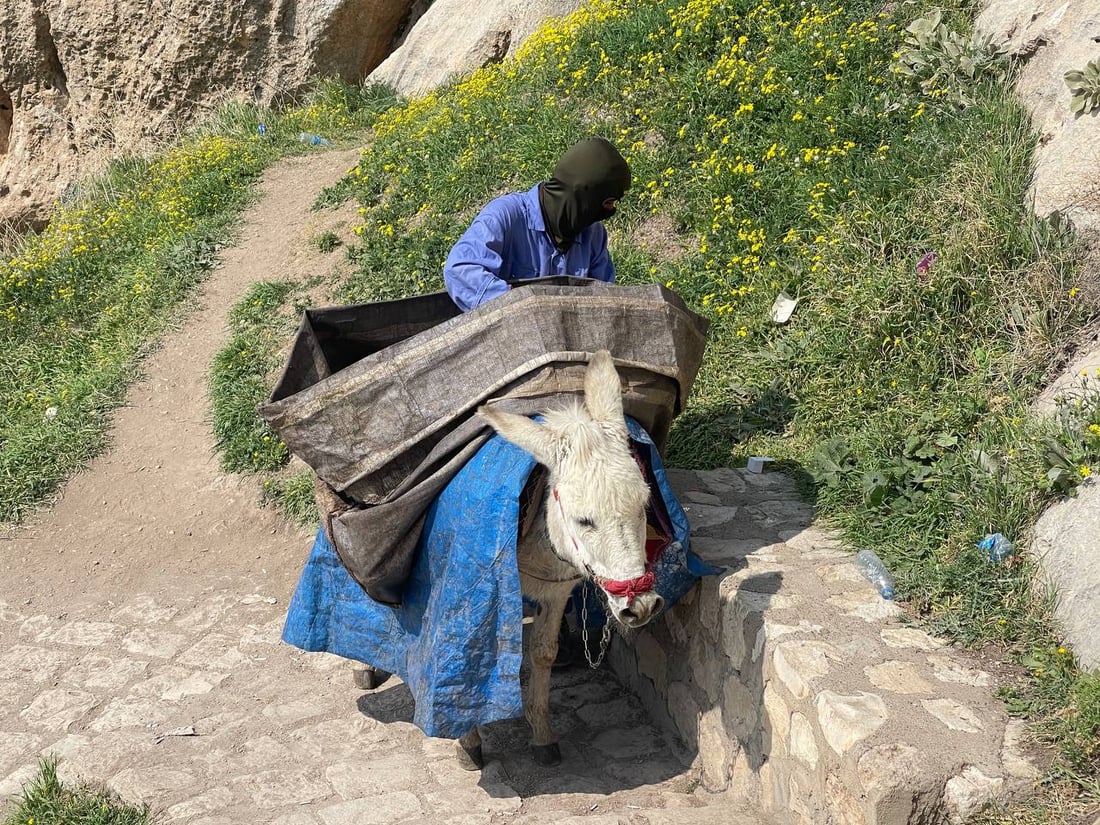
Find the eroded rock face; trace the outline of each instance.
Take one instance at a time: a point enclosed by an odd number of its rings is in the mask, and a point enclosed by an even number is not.
[[[1097,43],[1100,36],[1100,7],[1092,0],[988,0],[974,27],[1007,49],[1009,53],[1025,61],[1016,88],[1040,138],[1035,157],[1036,170],[1032,188],[1035,212],[1043,217],[1056,210],[1071,218],[1079,230],[1100,230],[1100,154],[1095,150],[1100,140],[1100,112],[1076,117],[1070,110],[1071,94],[1062,77],[1066,71],[1082,68],[1097,55]]]
[[[499,61],[513,54],[526,38],[548,18],[566,15],[581,6],[581,0],[499,0],[489,3],[478,0],[435,0],[401,45],[371,74],[371,78],[388,84],[405,96],[415,96],[423,94],[455,77]]]
[[[1056,593],[1055,615],[1081,666],[1090,670],[1100,670],[1100,638],[1096,631],[1100,621],[1100,484],[1086,484],[1081,487],[1076,498],[1063,501],[1049,508],[1035,525],[1032,550],[1039,561],[1043,576]]]
[[[0,220],[32,225],[44,222],[52,205],[69,184],[116,153],[146,150],[155,141],[173,136],[221,95],[245,95],[266,103],[298,94],[314,76],[337,76],[350,81],[361,80],[385,58],[414,0],[229,0],[217,4],[195,0],[10,0],[0,5]]]
[[[1100,6],[1093,0],[987,0],[975,26],[1024,62],[1016,89],[1039,136],[1032,187],[1033,209],[1042,217],[1057,211],[1069,218],[1089,248],[1082,262],[1084,295],[1100,294],[1100,150],[1100,112],[1075,116],[1070,109],[1071,94],[1063,79],[1066,71],[1083,68],[1100,54]],[[1077,497],[1051,507],[1036,525],[1031,550],[1040,561],[1042,584],[1053,587],[1057,595],[1056,618],[1082,666],[1089,669],[1100,669],[1100,646],[1094,629],[1100,613],[1100,577],[1097,573],[1100,498],[1095,487],[1087,487]],[[1100,366],[1100,339],[1084,346],[1071,366],[1042,393],[1035,405],[1036,414],[1049,415],[1055,410],[1058,397],[1087,394],[1095,384]]]

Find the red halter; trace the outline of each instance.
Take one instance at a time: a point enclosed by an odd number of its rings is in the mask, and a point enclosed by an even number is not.
[[[586,563],[585,568],[592,580],[609,594],[626,598],[629,605],[635,597],[654,589],[656,581],[655,575],[651,569],[654,561],[647,552],[647,567],[646,572],[639,576],[626,580],[612,580],[595,574]],[[561,501],[556,487],[552,489],[552,494],[559,507],[563,522],[567,521]],[[568,534],[573,544],[575,551],[579,552],[579,543],[570,531]]]

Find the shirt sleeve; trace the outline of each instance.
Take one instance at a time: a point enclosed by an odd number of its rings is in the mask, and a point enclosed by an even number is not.
[[[446,289],[458,307],[465,312],[508,291],[508,286],[503,279],[502,271],[506,226],[500,215],[489,209],[481,212],[452,248],[444,265],[444,278]]]
[[[591,240],[591,262],[589,266],[588,277],[609,283],[615,282],[615,270],[608,251],[608,242],[606,229],[598,223],[593,225],[593,232]]]

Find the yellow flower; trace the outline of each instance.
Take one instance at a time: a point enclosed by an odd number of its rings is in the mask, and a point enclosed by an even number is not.
[[[1091,470],[1089,466],[1085,465],[1080,465],[1079,469],[1079,473],[1082,479],[1087,478],[1091,476]]]

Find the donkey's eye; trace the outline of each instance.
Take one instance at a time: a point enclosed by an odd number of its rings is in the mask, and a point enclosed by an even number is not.
[[[586,517],[576,518],[576,523],[581,527],[587,529],[595,529],[595,524],[590,518]]]

